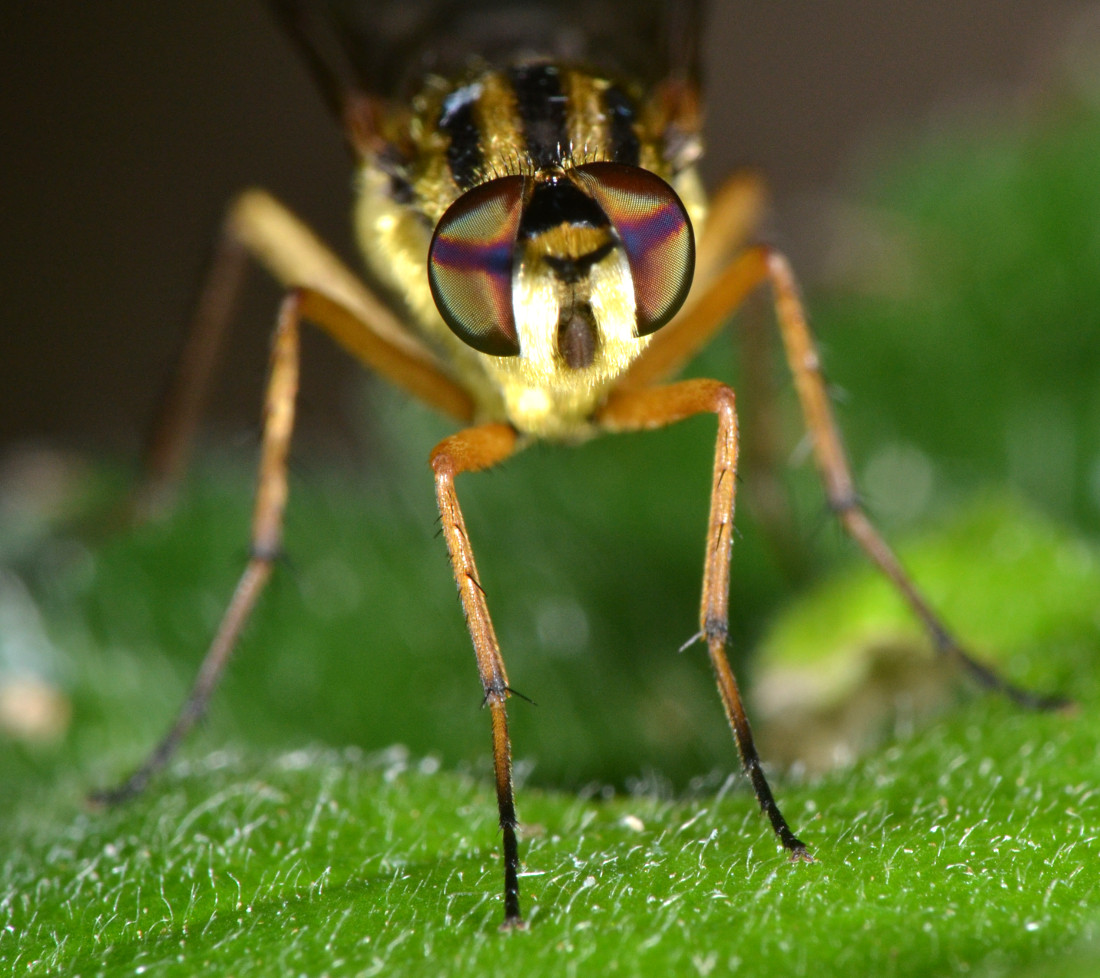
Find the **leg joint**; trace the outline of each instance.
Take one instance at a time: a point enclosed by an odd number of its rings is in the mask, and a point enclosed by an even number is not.
[[[453,458],[447,450],[446,440],[435,447],[430,456],[429,463],[438,481],[453,482],[456,468]]]
[[[512,797],[499,799],[498,806],[499,824],[502,830],[507,831],[516,829],[518,825],[518,819],[514,802]]]
[[[836,516],[841,518],[862,508],[862,502],[858,493],[850,488],[839,492],[830,491],[827,495],[827,504],[830,511]]]
[[[715,643],[725,646],[728,640],[729,630],[728,621],[724,618],[709,616],[703,621],[703,633],[709,646]]]
[[[497,704],[503,704],[507,699],[511,692],[510,688],[503,677],[494,677],[484,685],[484,694],[482,702],[482,706],[491,706]]]
[[[272,565],[277,563],[285,557],[285,551],[279,542],[264,542],[254,541],[249,547],[249,556],[251,560],[262,563]]]
[[[733,388],[723,383],[716,384],[713,394],[714,400],[714,411],[721,416],[729,416],[731,419],[736,417],[736,396]]]

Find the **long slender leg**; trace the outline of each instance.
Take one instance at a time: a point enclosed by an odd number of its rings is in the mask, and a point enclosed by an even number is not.
[[[502,832],[505,879],[504,893],[505,915],[502,927],[506,929],[523,925],[519,901],[517,824],[512,777],[512,763],[506,707],[506,702],[511,692],[501,652],[478,575],[472,548],[454,486],[454,478],[462,472],[477,471],[499,463],[516,450],[517,433],[509,426],[498,423],[465,430],[442,440],[431,453],[431,461],[444,534],[468,628],[472,639],[484,693],[484,702],[491,711],[493,754],[500,828]]]
[[[162,394],[144,448],[144,477],[132,501],[133,515],[141,519],[162,508],[166,496],[179,481],[186,465],[189,446],[194,442],[200,416],[223,345],[228,325],[233,317],[246,271],[247,251],[235,237],[223,233],[212,257],[183,343],[165,389]]]
[[[791,831],[774,798],[760,762],[735,677],[727,657],[730,564],[736,484],[738,433],[734,394],[729,387],[713,380],[689,380],[674,385],[641,391],[627,391],[612,396],[597,417],[600,426],[612,432],[663,427],[699,413],[716,413],[718,428],[712,478],[700,619],[700,637],[706,641],[722,702],[746,772],[761,807],[792,860],[811,860],[807,848]]]
[[[677,318],[654,337],[658,348],[651,347],[623,386],[638,387],[669,377],[672,370],[704,344],[744,297],[755,290],[760,281],[759,262],[736,263],[750,237],[757,231],[766,205],[766,191],[758,174],[743,170],[727,179],[712,198],[697,249],[695,279],[687,303]],[[742,452],[743,468],[752,477],[745,482],[752,508],[788,578],[795,581],[805,575],[805,553],[794,535],[787,495],[779,476],[778,449],[780,442],[775,433],[775,384],[770,370],[772,337],[764,326],[763,305],[753,302],[738,324],[742,373],[738,387],[740,404],[752,411],[751,424],[743,429]],[[715,288],[715,281],[739,263],[740,269],[731,280],[727,275]]]
[[[466,424],[474,415],[471,396],[447,374],[433,354],[407,331],[389,307],[375,295],[287,209],[267,193],[254,189],[241,194],[229,209],[174,370],[163,396],[146,446],[144,483],[136,493],[132,509],[139,517],[154,511],[170,494],[186,466],[205,398],[244,278],[248,258],[252,257],[288,289],[302,289],[301,315],[311,320],[360,361],[423,401]]]
[[[273,343],[271,369],[266,392],[263,434],[257,493],[251,531],[251,554],[200,668],[192,690],[167,734],[139,767],[127,780],[115,788],[93,793],[92,801],[106,804],[116,803],[138,794],[171,757],[182,740],[204,712],[240,634],[266,584],[279,555],[287,490],[287,456],[293,427],[299,368],[299,321],[303,296],[299,291],[290,292],[282,303]]]
[[[792,272],[785,256],[765,246],[755,246],[743,252],[671,323],[654,336],[654,340],[621,381],[620,390],[641,390],[679,368],[721,325],[754,289],[766,283],[771,285],[780,333],[812,443],[815,461],[830,505],[848,534],[891,581],[926,628],[937,651],[952,658],[982,686],[999,691],[1021,705],[1038,709],[1059,709],[1073,702],[1063,696],[1036,694],[1010,682],[966,652],[927,601],[862,509],[829,400],[817,350],[809,329]]]
[[[466,422],[474,412],[470,394],[443,370],[434,356],[404,329],[398,319],[297,218],[266,193],[254,189],[241,195],[230,208],[220,242],[198,302],[177,374],[165,400],[147,455],[147,479],[136,499],[139,514],[164,496],[182,470],[196,429],[206,387],[239,290],[247,257],[254,257],[288,288],[274,336],[271,374],[267,388],[263,443],[252,531],[252,553],[203,662],[189,696],[167,735],[125,784],[92,796],[100,802],[115,802],[138,793],[167,761],[206,707],[243,628],[272,571],[279,549],[286,496],[286,466],[298,379],[298,332],[300,319],[310,319],[359,360],[444,413]]]
[[[988,666],[976,660],[963,649],[915,585],[861,506],[829,400],[818,353],[808,326],[790,265],[781,253],[760,249],[774,294],[779,327],[807,426],[812,438],[814,456],[829,504],[848,533],[892,582],[927,629],[937,650],[953,659],[981,685],[1001,692],[1023,706],[1040,709],[1054,709],[1068,706],[1070,702],[1066,697],[1037,694],[1009,682]]]

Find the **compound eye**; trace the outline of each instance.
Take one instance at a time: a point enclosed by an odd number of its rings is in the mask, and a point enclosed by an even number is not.
[[[522,207],[524,178],[520,176],[508,176],[492,180],[465,193],[450,206],[437,224],[429,249],[428,268],[429,283],[434,300],[445,322],[456,335],[475,350],[495,356],[517,356],[520,350],[512,303],[512,276],[515,247]]]
[[[583,164],[571,171],[579,185],[593,198],[611,222],[623,246],[634,283],[638,336],[652,333],[668,322],[681,307],[690,289],[695,263],[695,245],[690,219],[676,192],[662,179],[642,168],[609,162]]]

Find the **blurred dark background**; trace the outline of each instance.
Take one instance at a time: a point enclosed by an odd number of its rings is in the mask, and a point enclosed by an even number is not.
[[[258,1],[166,0],[149,5],[103,0],[94,4],[5,4],[0,19],[2,256],[3,354],[0,358],[0,450],[29,441],[133,451],[150,414],[223,206],[235,191],[252,184],[264,185],[286,201],[342,252],[352,255],[347,218],[351,178],[341,139],[295,56]],[[767,173],[777,203],[773,234],[811,280],[820,264],[818,203],[842,192],[859,149],[889,130],[925,125],[937,111],[970,100],[1004,101],[1034,88],[1076,16],[1092,5],[1076,0],[909,0],[879,5],[848,0],[757,3],[722,0],[713,4],[708,34],[709,108],[707,179],[712,185],[736,165],[751,164]],[[275,295],[269,286],[255,285],[214,405],[214,426],[255,425]],[[353,427],[355,367],[323,341],[312,343],[301,423],[319,443],[339,446]]]

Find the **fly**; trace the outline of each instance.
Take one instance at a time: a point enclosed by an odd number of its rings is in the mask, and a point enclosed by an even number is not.
[[[729,575],[738,451],[734,390],[716,379],[670,380],[752,291],[767,286],[828,503],[846,530],[907,601],[937,647],[981,683],[1031,707],[1050,708],[1066,702],[1019,689],[967,654],[917,589],[860,506],[791,267],[779,251],[742,242],[760,194],[752,179],[735,175],[708,203],[695,167],[702,149],[698,72],[699,2],[584,2],[492,4],[435,0],[410,4],[271,2],[344,127],[358,168],[354,218],[371,285],[364,285],[283,206],[259,189],[235,200],[149,460],[153,486],[174,481],[197,423],[201,394],[247,258],[257,260],[286,287],[275,328],[249,557],[187,701],[164,739],[125,784],[98,797],[113,802],[140,791],[202,714],[280,551],[299,364],[298,329],[304,319],[320,327],[362,363],[462,426],[429,453],[443,533],[471,637],[490,725],[504,869],[504,927],[520,926],[519,855],[507,707],[512,691],[455,487],[457,476],[495,466],[536,439],[573,443],[600,434],[663,427],[702,413],[717,416],[698,634],[691,640],[705,643],[742,764],[762,809],[792,861],[812,861],[808,848],[789,827],[768,785],[727,655]]]

